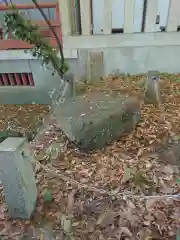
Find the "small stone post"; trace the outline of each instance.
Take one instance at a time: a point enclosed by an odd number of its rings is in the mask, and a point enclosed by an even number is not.
[[[75,95],[75,78],[73,74],[74,73],[68,73],[64,75],[64,80],[66,84],[65,91],[64,93],[63,93],[65,98],[74,97]]]
[[[146,81],[145,98],[145,103],[149,104],[153,104],[157,106],[160,104],[160,98],[159,83],[160,77],[158,76],[156,76],[156,72],[154,71],[148,71],[147,82]]]
[[[37,196],[36,182],[32,166],[31,159],[28,148],[28,144],[25,138],[14,137],[10,137],[3,141],[0,145],[0,179],[3,187],[5,198],[6,203],[8,207],[8,211],[10,215],[13,219],[15,218],[26,219],[30,219],[35,207]]]

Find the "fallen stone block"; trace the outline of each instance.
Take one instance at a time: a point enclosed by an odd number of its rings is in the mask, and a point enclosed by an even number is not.
[[[59,126],[69,139],[75,143],[79,148],[87,151],[102,148],[111,141],[128,134],[134,129],[137,123],[140,119],[140,105],[137,99],[124,96],[119,96],[113,97],[113,96],[98,92],[99,93],[89,93],[86,97],[82,96],[77,96],[73,98],[67,100],[63,103],[59,104],[54,111],[55,116],[57,120]]]
[[[33,171],[29,152],[27,143],[26,138],[13,137],[9,137],[4,141],[0,144],[0,179],[3,187],[5,198],[6,203],[8,207],[8,212],[12,218],[30,219],[35,207],[37,196],[36,182]]]

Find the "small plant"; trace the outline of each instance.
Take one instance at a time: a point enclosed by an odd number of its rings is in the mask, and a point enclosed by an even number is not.
[[[53,201],[53,197],[51,191],[47,189],[45,189],[43,193],[43,199],[45,203],[49,203]]]
[[[137,87],[142,89],[145,88],[145,83],[144,79],[137,81],[136,84]]]
[[[134,182],[136,186],[143,187],[145,185],[149,186],[150,185],[150,181],[148,181],[146,177],[139,171],[135,173],[134,174]]]
[[[136,186],[142,188],[144,187],[144,185],[150,186],[151,184],[152,183],[148,180],[147,179],[140,171],[137,171],[137,169],[130,168],[126,166],[124,168],[124,173],[122,181],[122,183],[125,183],[129,181],[133,181]]]
[[[179,177],[176,181],[176,184],[180,184],[180,178]]]
[[[176,78],[175,81],[178,83],[180,83],[180,78]]]

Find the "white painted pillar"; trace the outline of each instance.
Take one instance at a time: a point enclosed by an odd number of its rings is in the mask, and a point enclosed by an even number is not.
[[[170,0],[168,15],[167,21],[167,25],[166,30],[169,32],[173,31],[177,31],[177,27],[179,23],[180,15],[180,0]]]
[[[61,27],[62,31],[62,35],[71,35],[71,24],[70,17],[69,4],[68,0],[58,0],[59,8],[60,15]]]
[[[92,26],[91,25],[91,11],[90,0],[80,0],[80,9],[81,21],[82,35],[91,35]]]
[[[103,24],[103,34],[111,34],[112,30],[112,0],[104,0],[104,5],[103,3],[104,10],[103,15],[104,13]]]
[[[155,32],[156,30],[156,18],[158,10],[158,0],[148,0],[147,5],[146,19],[145,22],[145,32]]]
[[[133,31],[134,16],[134,12],[136,0],[125,0],[124,11],[124,33],[132,33]]]

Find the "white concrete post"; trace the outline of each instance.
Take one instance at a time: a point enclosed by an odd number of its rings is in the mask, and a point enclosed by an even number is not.
[[[124,9],[124,33],[133,33],[133,28],[134,14],[135,4],[136,0],[125,0]]]
[[[178,0],[170,0],[168,15],[167,22],[167,29],[166,27],[167,32],[173,31],[177,31],[177,26],[179,25],[180,13],[180,1]]]
[[[36,182],[31,162],[30,154],[28,152],[28,144],[25,138],[16,138],[10,137],[3,141],[0,145],[0,178],[3,188],[5,196],[5,200],[7,204],[9,213],[12,218],[30,219],[35,207],[37,196]]]
[[[81,21],[82,35],[91,35],[92,26],[91,25],[91,11],[90,0],[80,0],[80,9]]]
[[[148,0],[147,5],[146,19],[145,22],[145,32],[155,32],[156,30],[156,19],[158,8],[158,0]]]
[[[71,24],[70,17],[69,4],[68,0],[58,0],[59,7],[60,17],[61,25],[62,35],[68,36],[66,35],[71,35]]]
[[[104,19],[103,30],[103,34],[111,34],[112,30],[112,0],[104,0]]]

